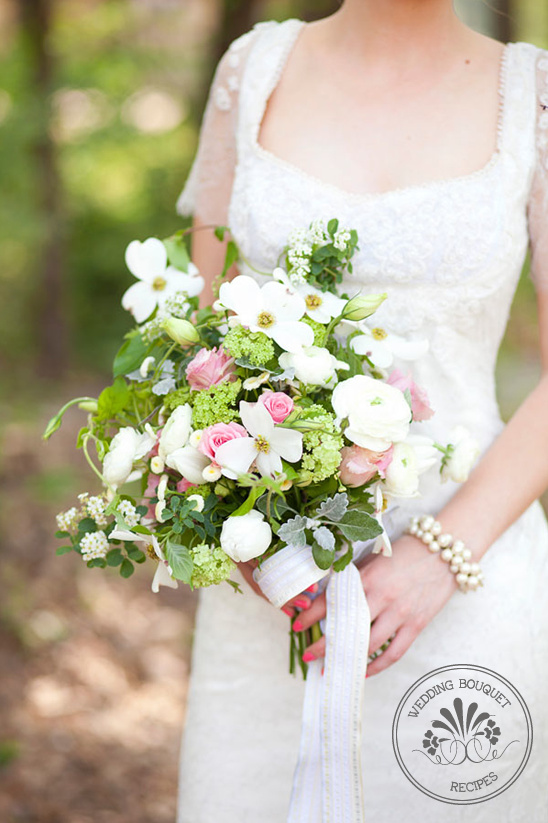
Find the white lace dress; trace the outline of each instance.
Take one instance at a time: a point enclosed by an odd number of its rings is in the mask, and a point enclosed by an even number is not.
[[[540,289],[548,271],[548,112],[548,54],[524,42],[507,45],[501,69],[500,114],[497,149],[485,167],[467,176],[371,195],[352,194],[324,182],[279,159],[258,144],[257,135],[265,107],[303,23],[292,19],[262,23],[233,42],[217,68],[202,126],[198,155],[178,205],[181,214],[195,213],[207,222],[229,225],[246,258],[260,270],[272,270],[291,230],[319,217],[336,217],[360,233],[353,278],[368,291],[387,291],[390,296],[376,316],[379,325],[410,337],[429,337],[430,353],[414,366],[415,380],[426,389],[437,414],[420,429],[443,439],[452,426],[461,422],[477,435],[484,451],[503,428],[495,395],[494,371],[497,353],[529,242],[533,253],[533,275]],[[539,502],[535,502],[493,546],[482,560],[487,585],[478,594],[455,594],[398,663],[366,682],[363,730],[363,769],[367,820],[377,823],[434,823],[442,819],[448,823],[548,823],[548,712],[545,692],[548,681],[548,527]],[[201,593],[194,641],[191,684],[182,753],[178,823],[285,823],[299,742],[303,683],[288,674],[288,618],[249,590],[241,597],[225,584]],[[520,778],[500,796],[478,805],[458,806],[441,803],[417,790],[398,767],[392,744],[392,722],[399,700],[414,681],[435,668],[456,663],[478,664],[502,674],[521,692],[531,711],[534,734],[531,756]],[[422,501],[411,500],[395,512],[390,531],[397,538],[413,510],[439,511],[457,488],[452,484],[440,485],[425,478]]]

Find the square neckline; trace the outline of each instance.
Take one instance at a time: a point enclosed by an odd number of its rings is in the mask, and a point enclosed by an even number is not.
[[[509,56],[514,43],[504,43],[499,61],[498,78],[498,109],[496,141],[494,150],[485,164],[477,169],[465,174],[442,178],[376,192],[355,192],[345,189],[338,185],[322,179],[272,152],[261,145],[259,141],[259,136],[269,102],[280,81],[291,54],[307,22],[298,18],[288,18],[277,26],[281,26],[292,24],[293,28],[284,43],[267,87],[266,93],[260,102],[258,113],[250,140],[252,148],[256,155],[286,170],[303,179],[346,198],[361,201],[380,199],[404,193],[427,191],[431,189],[471,181],[486,175],[497,166],[503,154],[503,148],[505,125],[507,118],[507,96]]]

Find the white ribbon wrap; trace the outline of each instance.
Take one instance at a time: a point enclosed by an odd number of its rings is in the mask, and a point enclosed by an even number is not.
[[[305,689],[300,747],[294,778],[287,823],[364,823],[364,809],[361,764],[361,712],[370,633],[370,612],[358,570],[352,562],[341,572],[323,571],[315,564],[310,547],[289,546],[267,559],[253,575],[267,598],[278,607],[305,590],[314,583],[327,577],[326,597],[327,613],[325,626],[326,648],[325,660],[315,660],[309,666]]]

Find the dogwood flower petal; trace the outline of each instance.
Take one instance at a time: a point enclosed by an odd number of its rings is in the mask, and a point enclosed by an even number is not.
[[[124,309],[131,312],[137,323],[141,323],[145,321],[154,310],[157,304],[154,292],[148,283],[141,281],[131,285],[124,294],[121,301]]]
[[[298,322],[284,322],[276,323],[270,335],[279,346],[286,351],[292,353],[296,353],[301,350],[303,346],[312,346],[314,342],[314,333],[311,327],[304,323]]]
[[[239,405],[240,414],[243,425],[252,437],[257,437],[261,436],[269,440],[274,430],[274,424],[271,416],[263,404],[241,401]]]
[[[205,455],[192,446],[187,445],[183,447],[175,450],[168,455],[166,459],[166,465],[175,470],[190,483],[198,485],[203,481],[202,471],[210,464],[210,459]]]
[[[159,275],[163,275],[167,266],[167,252],[163,243],[157,238],[152,237],[142,242],[135,240],[130,242],[126,249],[125,256],[125,261],[127,266],[130,271],[137,279],[150,283]]]
[[[220,465],[223,474],[231,479],[236,479],[240,475],[248,472],[258,453],[256,447],[254,439],[243,437],[231,440],[224,443],[217,449],[215,456],[215,462]]]

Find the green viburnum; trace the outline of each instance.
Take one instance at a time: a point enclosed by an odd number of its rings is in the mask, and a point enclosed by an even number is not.
[[[223,348],[232,356],[236,358],[246,358],[253,364],[259,366],[263,365],[270,361],[274,355],[274,346],[272,340],[262,332],[251,332],[240,325],[230,329],[225,338],[223,344]]]
[[[196,429],[202,429],[219,422],[229,423],[237,419],[236,401],[241,388],[241,379],[231,382],[225,382],[209,389],[192,392],[190,400],[193,406],[193,424]]]
[[[320,323],[312,318],[306,316],[302,318],[301,322],[303,322],[310,326],[313,330],[314,334],[314,340],[313,345],[320,347],[324,347],[327,339],[327,331],[326,326]]]
[[[303,411],[299,420],[312,420],[322,424],[320,429],[303,433],[303,446],[302,469],[300,476],[301,481],[318,483],[334,474],[338,469],[341,458],[340,452],[343,446],[343,436],[336,428],[334,415],[327,411],[322,406],[314,404]]]
[[[200,544],[191,550],[193,565],[191,584],[195,587],[205,587],[218,584],[228,579],[230,575],[235,567],[234,563],[223,550],[219,547],[210,546],[206,544]]]
[[[171,411],[177,407],[185,404],[189,402],[191,393],[189,388],[184,387],[176,390],[166,395],[163,401],[163,404],[166,410]]]

